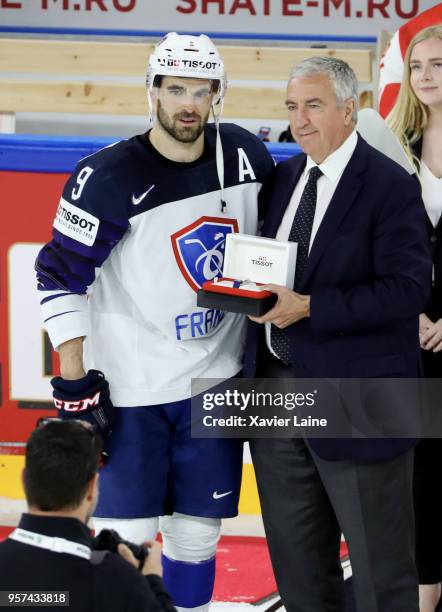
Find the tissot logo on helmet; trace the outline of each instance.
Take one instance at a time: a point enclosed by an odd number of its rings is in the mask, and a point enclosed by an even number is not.
[[[155,77],[160,76],[174,76],[215,80],[219,82],[218,99],[223,98],[226,84],[224,65],[216,47],[208,37],[204,35],[197,36],[181,35],[171,32],[158,43],[150,57],[147,76],[147,85],[149,92],[154,88]]]

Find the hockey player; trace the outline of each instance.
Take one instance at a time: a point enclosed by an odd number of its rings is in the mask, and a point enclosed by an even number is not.
[[[236,515],[242,468],[242,446],[235,440],[190,438],[190,377],[227,378],[240,372],[245,320],[239,315],[196,307],[196,292],[203,282],[221,274],[226,235],[231,232],[256,233],[258,220],[258,192],[273,170],[273,162],[264,145],[252,134],[232,124],[219,124],[226,84],[223,63],[214,44],[204,35],[197,37],[170,33],[158,44],[149,59],[147,82],[149,104],[155,120],[152,130],[108,147],[82,160],[66,184],[57,210],[52,239],[40,252],[36,264],[43,317],[53,345],[60,352],[61,376],[53,380],[55,404],[63,416],[90,417],[104,431],[114,427],[108,443],[109,459],[102,472],[100,497],[94,528],[114,527],[124,538],[138,542],[155,537],[159,518],[164,544],[164,579],[177,607],[205,610],[211,599],[221,518]],[[215,124],[207,124],[210,112],[214,114]]]

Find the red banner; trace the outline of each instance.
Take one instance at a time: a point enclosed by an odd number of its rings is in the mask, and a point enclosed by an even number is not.
[[[67,176],[61,174],[0,171],[1,212],[0,253],[0,358],[1,369],[0,390],[0,450],[2,442],[24,442],[40,416],[53,414],[50,401],[51,397],[49,379],[57,372],[58,364],[42,325],[33,266],[36,254],[43,244],[49,240],[52,223],[58,199]]]

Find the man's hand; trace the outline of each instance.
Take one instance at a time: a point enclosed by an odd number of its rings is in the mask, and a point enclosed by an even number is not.
[[[145,561],[144,565],[141,569],[141,573],[146,576],[146,575],[153,574],[162,577],[163,571],[161,560],[161,553],[162,547],[160,543],[155,541],[147,541],[142,544],[148,548],[149,548],[149,554]],[[124,544],[118,544],[118,553],[128,562],[138,569],[139,563],[129,548]]]
[[[442,351],[442,318],[433,323],[426,315],[420,315],[420,323],[419,330],[420,344],[422,349],[436,353]],[[421,323],[422,317],[425,317],[424,328],[422,329]]]
[[[118,414],[110,399],[109,385],[103,374],[97,370],[91,370],[81,379],[68,380],[59,376],[51,379],[51,384],[53,388],[54,405],[58,410],[59,417],[63,419],[79,419],[87,421],[101,434],[104,440],[106,440],[117,420]]]
[[[277,294],[278,300],[274,307],[261,317],[248,317],[253,321],[260,323],[271,323],[282,329],[302,319],[310,316],[310,296],[299,294],[283,286],[272,284],[261,286],[262,289]]]
[[[420,336],[424,335],[429,328],[433,325],[433,323],[425,313],[421,313],[419,316],[419,334]]]

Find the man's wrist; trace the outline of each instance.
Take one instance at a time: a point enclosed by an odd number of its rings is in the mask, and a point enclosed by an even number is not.
[[[66,380],[78,380],[85,377],[86,373],[82,365],[76,365],[78,366],[62,367],[60,369],[60,373],[62,378]]]
[[[305,300],[304,301],[304,318],[306,318],[310,317],[310,300],[311,296],[309,295],[304,296]]]
[[[57,347],[60,361],[60,373],[62,378],[66,380],[78,380],[85,377],[86,375],[83,364],[83,336],[66,341]]]

